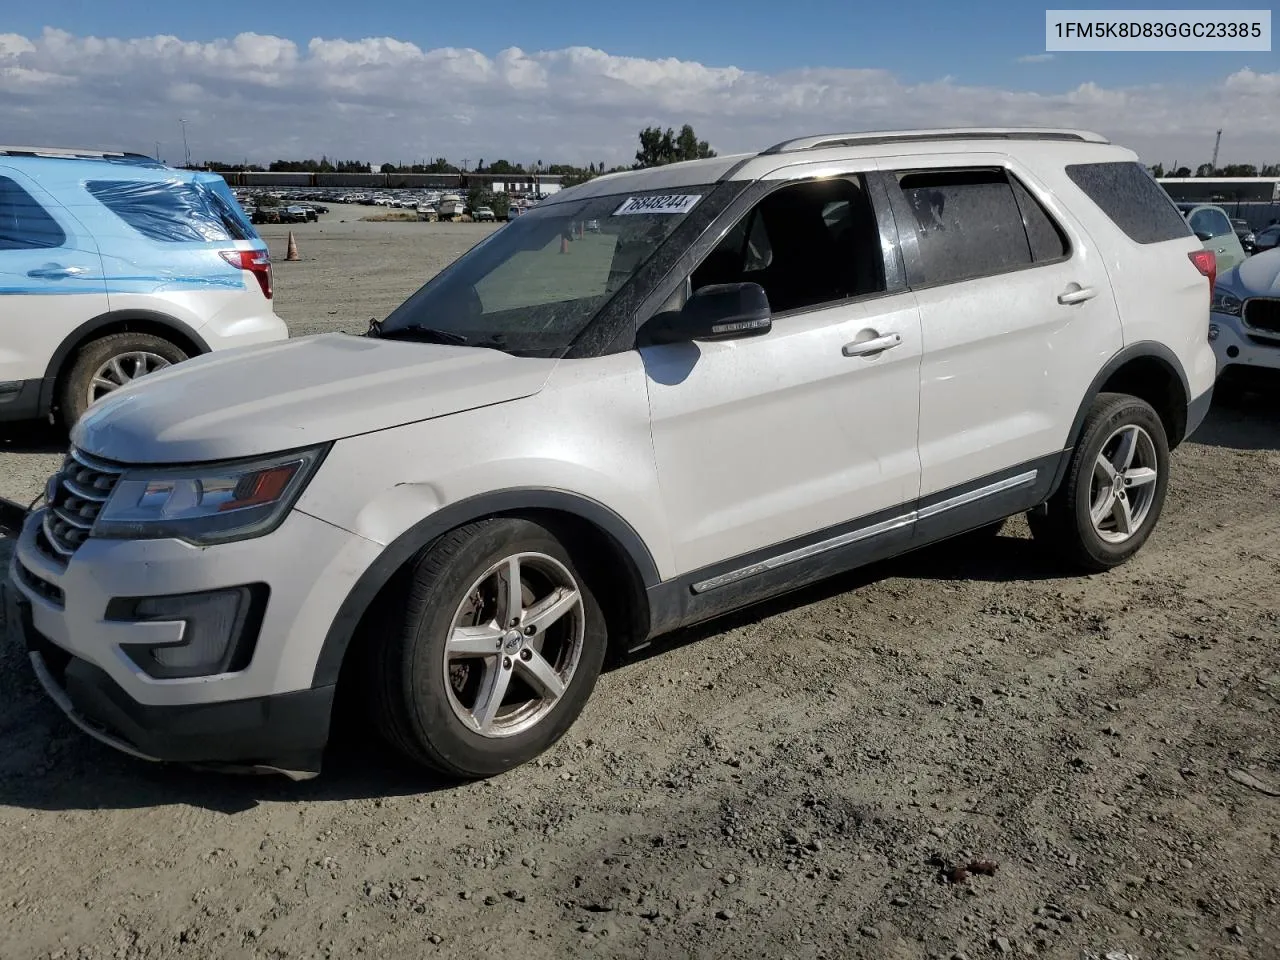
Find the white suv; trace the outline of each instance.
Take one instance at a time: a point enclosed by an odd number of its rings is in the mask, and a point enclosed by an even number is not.
[[[592,691],[606,654],[844,570],[1029,512],[1036,537],[1083,570],[1105,570],[1133,556],[1158,522],[1169,476],[1169,453],[1206,415],[1216,368],[1207,332],[1214,259],[1131,152],[1085,132],[999,129],[829,136],[788,141],[761,152],[604,176],[554,195],[481,242],[363,336],[330,334],[195,359],[115,394],[79,422],[68,459],[23,529],[12,568],[32,663],[51,697],[93,736],[143,757],[278,770],[299,778],[318,772],[338,688],[371,710],[382,732],[411,758],[459,777],[487,777],[533,758],[566,732]]]
[[[274,312],[269,251],[222,178],[216,174],[170,168],[144,155],[47,148],[0,147],[0,358],[0,422],[58,416],[69,427],[92,404],[124,384],[201,353],[288,337],[287,326]]]

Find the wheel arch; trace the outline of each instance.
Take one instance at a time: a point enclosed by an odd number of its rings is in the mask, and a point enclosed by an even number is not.
[[[209,344],[189,325],[167,314],[143,309],[127,309],[104,313],[81,324],[64,339],[52,356],[46,370],[40,397],[40,410],[47,413],[54,409],[65,377],[70,369],[78,352],[89,343],[112,334],[126,332],[148,333],[168,339],[191,357],[210,352]]]
[[[608,593],[602,600],[612,636],[616,631],[639,639],[647,635],[650,620],[645,590],[661,581],[657,568],[645,541],[623,517],[599,502],[565,491],[546,489],[520,489],[483,494],[443,507],[413,525],[384,548],[375,561],[362,573],[341,604],[323,640],[312,678],[312,688],[336,684],[369,616],[386,593],[398,587],[397,575],[405,571],[417,556],[444,535],[462,525],[488,518],[518,517],[543,523],[566,539],[566,547],[576,559],[588,551],[603,551],[611,562],[600,564],[590,572],[593,589]],[[615,579],[606,575],[614,569],[622,574]]]
[[[1142,341],[1128,345],[1111,358],[1096,375],[1082,401],[1073,421],[1064,449],[1071,450],[1079,441],[1088,412],[1098,395],[1105,392],[1124,393],[1139,397],[1151,405],[1159,415],[1166,432],[1170,450],[1175,449],[1185,437],[1188,420],[1188,407],[1191,398],[1188,378],[1176,354],[1166,345],[1156,341]],[[1064,479],[1070,461],[1070,457],[1063,457],[1050,494],[1057,491]]]

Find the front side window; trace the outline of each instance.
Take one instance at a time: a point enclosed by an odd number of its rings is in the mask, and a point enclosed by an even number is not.
[[[31,195],[12,179],[0,176],[0,250],[45,249],[61,247],[66,241],[65,233],[55,220]]]
[[[854,177],[802,182],[771,192],[737,222],[691,275],[692,291],[713,284],[752,282],[762,285],[774,313],[814,308],[851,298],[883,292],[886,288],[878,223],[862,178]]]
[[[417,291],[374,329],[378,337],[490,347],[523,356],[562,356],[588,323],[661,247],[677,227],[713,192],[714,184],[665,191],[610,195],[536,206],[494,232]]]
[[[1190,225],[1194,231],[1213,237],[1223,236],[1234,232],[1228,219],[1222,212],[1209,208],[1197,210],[1190,218]]]

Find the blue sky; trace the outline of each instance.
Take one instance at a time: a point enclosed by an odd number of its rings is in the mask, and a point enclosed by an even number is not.
[[[51,25],[78,35],[131,36],[171,33],[187,40],[211,40],[247,30],[285,37],[303,44],[313,37],[355,39],[386,35],[428,48],[448,46],[471,47],[490,54],[512,45],[530,52],[578,45],[596,47],[619,56],[687,59],[713,66],[735,66],[770,72],[817,66],[883,68],[917,83],[951,75],[960,82],[1045,91],[1089,80],[1104,85],[1217,79],[1244,65],[1267,72],[1277,69],[1277,53],[1134,54],[1060,53],[1048,62],[1016,63],[1017,57],[1043,52],[1044,7],[1024,2],[921,0],[788,0],[784,3],[742,0],[652,0],[624,5],[613,0],[492,1],[480,3],[419,3],[412,0],[390,0],[370,4],[284,0],[250,4],[109,2],[105,0],[46,0],[40,3],[10,4],[0,28],[30,36]],[[1175,4],[1127,4],[1131,7],[1169,9],[1232,9],[1265,5],[1246,2]]]
[[[628,4],[605,0],[425,4],[409,0],[385,0],[369,4],[284,0],[255,4],[47,0],[19,5],[10,0],[0,21],[0,130],[16,141],[151,151],[158,140],[171,159],[178,117],[188,119],[194,159],[330,156],[375,161],[434,157],[629,163],[640,127],[689,123],[721,153],[754,149],[793,136],[837,130],[991,124],[1086,126],[1134,148],[1147,162],[1207,161],[1216,128],[1225,129],[1221,162],[1280,163],[1280,57],[1275,53],[1060,53],[1044,58],[1044,8],[1021,2],[947,2],[916,0],[657,0]],[[1188,8],[1234,9],[1205,2]]]

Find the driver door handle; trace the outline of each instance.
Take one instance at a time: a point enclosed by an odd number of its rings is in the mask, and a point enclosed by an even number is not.
[[[77,266],[64,266],[53,262],[30,270],[27,275],[32,278],[41,279],[64,279],[86,273],[86,268]]]
[[[863,341],[855,341],[845,344],[842,349],[843,355],[848,357],[863,356],[882,352],[898,345],[902,342],[902,336],[897,333],[889,333],[884,335]]]
[[[1097,296],[1097,290],[1092,287],[1085,287],[1071,290],[1058,295],[1057,300],[1060,304],[1069,305],[1084,302]]]

